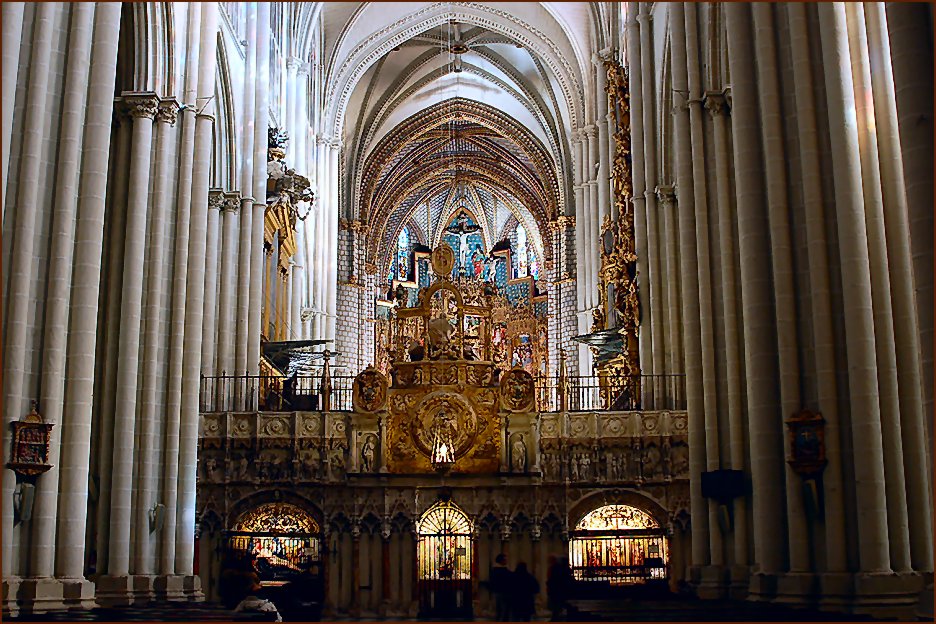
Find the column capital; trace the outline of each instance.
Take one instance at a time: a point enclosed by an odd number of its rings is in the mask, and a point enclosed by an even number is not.
[[[157,122],[166,123],[173,127],[177,120],[181,108],[176,98],[172,97],[170,98],[165,98],[160,101],[156,118]]]
[[[589,124],[582,128],[584,135],[589,138],[594,138],[597,134],[597,125],[593,124]]]
[[[223,190],[218,188],[213,189],[209,189],[208,198],[208,209],[214,209],[221,210],[223,206],[225,198],[225,194]]]
[[[236,195],[231,196],[226,194],[223,204],[222,210],[226,212],[231,212],[231,213],[239,211],[241,202],[241,198]]]
[[[709,112],[713,118],[720,115],[728,115],[730,111],[729,102],[724,92],[712,91],[706,91],[703,96],[703,103],[705,107]]]
[[[591,56],[592,63],[602,70],[605,69],[605,62],[612,60],[613,50],[610,46],[603,49],[595,52]]]
[[[674,203],[676,198],[675,187],[671,185],[661,185],[656,187],[656,193],[659,201],[666,206],[670,206]]]
[[[123,102],[128,111],[129,115],[135,118],[143,118],[154,119],[157,115],[160,99],[155,92],[125,92],[121,94]]]

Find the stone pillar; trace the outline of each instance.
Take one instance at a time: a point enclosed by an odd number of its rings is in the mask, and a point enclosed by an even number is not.
[[[215,76],[218,8],[217,4],[204,4],[202,8],[201,33],[201,52],[199,58],[198,99],[206,103],[196,118],[196,125],[192,181],[191,212],[186,288],[185,336],[200,337],[203,332],[204,279],[207,226],[207,211],[213,125]],[[192,599],[202,598],[199,578],[193,575],[195,515],[195,490],[201,357],[200,345],[196,344],[184,351],[182,378],[182,408],[180,424],[178,499],[176,518],[175,573],[182,576],[186,595]]]
[[[834,589],[828,585],[830,573],[840,573],[840,581],[844,582],[847,567],[845,537],[844,500],[842,478],[841,426],[838,414],[837,369],[834,349],[826,224],[821,178],[813,76],[814,68],[809,52],[809,38],[807,28],[806,5],[790,3],[787,7],[791,46],[793,82],[796,93],[796,124],[800,154],[810,290],[809,295],[813,332],[818,409],[826,420],[825,439],[828,464],[823,474],[823,486],[826,553],[826,572],[822,578],[823,594],[845,593],[844,587]]]
[[[846,105],[829,107],[833,169],[835,178],[835,204],[842,278],[849,287],[843,289],[846,350],[849,366],[849,388],[855,472],[859,545],[859,569],[864,573],[888,573],[890,569],[880,406],[876,365],[871,278],[863,200],[857,120],[845,116],[845,108],[855,105],[844,4],[837,3],[818,6],[822,33],[823,68],[828,100]]]
[[[218,357],[218,375],[236,375],[234,353],[234,346],[235,302],[238,248],[238,226],[242,203],[236,206],[226,201],[221,213],[222,223],[221,263],[219,296],[220,300],[219,312],[217,353]],[[230,380],[227,380],[226,396],[224,398],[223,409],[228,410],[234,409],[231,396]]]
[[[5,216],[7,180],[10,158],[10,147],[19,63],[23,25],[24,2],[9,2],[2,5],[2,72],[3,77],[2,96],[2,156],[0,160],[2,171],[2,181],[0,181],[0,190],[3,194],[2,201],[3,211],[0,215],[0,220]]]
[[[192,204],[192,180],[194,160],[196,117],[196,100],[198,89],[198,69],[201,62],[200,55],[202,5],[189,5],[186,50],[187,59],[184,88],[182,95],[184,103],[189,104],[181,112],[182,133],[180,141],[178,179],[178,192],[176,200],[174,254],[169,332],[168,377],[169,381],[166,393],[166,426],[163,477],[163,502],[165,506],[165,522],[161,533],[159,560],[159,577],[155,582],[157,592],[166,596],[179,589],[170,587],[169,578],[175,573],[175,540],[176,534],[181,412],[182,408],[183,360],[186,349],[185,336],[186,285],[189,256],[189,238]],[[218,195],[215,199],[217,217],[220,221],[220,202],[222,198]],[[212,297],[216,292],[216,286],[212,285]]]
[[[164,330],[163,317],[164,279],[171,194],[169,187],[171,159],[175,154],[177,133],[174,129],[179,105],[172,99],[161,102],[156,121],[156,161],[154,175],[153,203],[151,207],[149,245],[147,252],[148,271],[146,301],[144,313],[144,342],[141,356],[143,360],[139,449],[137,465],[137,494],[135,509],[137,529],[133,572],[137,574],[155,574],[155,540],[149,529],[149,517],[159,498],[159,478],[154,460],[157,432],[158,387],[165,364],[158,356],[160,336]]]
[[[729,111],[726,99],[722,93],[708,92],[705,96],[705,106],[713,118],[716,187],[716,209],[718,213],[718,237],[721,261],[720,272],[720,287],[722,298],[725,345],[727,395],[727,407],[730,437],[730,468],[743,471],[745,453],[743,397],[743,364],[741,360],[740,323],[738,309],[733,227],[737,219],[731,194],[730,148],[727,122]],[[733,502],[734,550],[734,564],[745,567],[748,563],[747,505],[744,497],[738,497]]]
[[[329,177],[329,201],[330,209],[327,215],[328,221],[326,247],[327,251],[326,262],[327,271],[326,276],[326,286],[328,295],[326,299],[326,332],[325,339],[335,340],[335,333],[337,294],[337,254],[339,198],[339,156],[341,145],[338,141],[330,144],[328,165]]]
[[[787,195],[788,182],[786,173],[783,124],[779,102],[781,98],[773,13],[774,7],[756,3],[752,8],[753,14],[758,102],[760,110],[763,161],[766,171],[766,195],[768,211],[770,253],[772,273],[781,413],[786,419],[802,407],[797,334],[797,323],[790,222],[791,207]],[[791,595],[790,601],[801,602],[813,592],[811,571],[809,540],[803,497],[803,479],[784,461],[785,470],[788,555],[788,574],[781,584],[780,593]],[[791,457],[790,437],[780,428],[784,443],[784,456]]]
[[[697,241],[695,231],[695,200],[693,193],[692,149],[688,102],[686,11],[694,11],[694,6],[677,3],[672,5],[672,56],[675,118],[674,127],[678,203],[682,315],[685,323],[683,337],[684,343],[689,445],[690,493],[692,548],[691,566],[698,568],[708,564],[708,521],[707,504],[701,493],[701,474],[705,469],[705,436],[698,282],[697,273]],[[628,41],[634,40],[630,31]],[[630,6],[631,16],[636,9]]]
[[[99,298],[106,194],[115,80],[115,73],[121,4],[105,3],[95,7],[87,104],[84,121],[77,219],[75,230],[65,376],[66,390],[61,443],[59,497],[56,538],[56,575],[65,579],[64,598],[79,606],[90,606],[93,600],[93,585],[84,579],[84,559],[86,539],[89,458],[91,453],[91,429]]]
[[[106,591],[115,604],[129,602],[133,591],[129,576],[131,569],[130,543],[131,539],[133,476],[140,340],[148,203],[153,127],[159,101],[154,93],[127,93],[122,96],[133,119],[123,273],[120,309],[121,318],[118,349],[110,511],[110,529],[107,577],[101,580],[98,592]]]
[[[348,613],[353,617],[359,617],[361,613],[361,596],[360,592],[361,586],[361,576],[360,572],[362,563],[361,558],[361,535],[360,518],[354,518],[351,533],[352,542],[351,557],[352,578],[351,579],[351,606]]]
[[[607,74],[604,64],[607,54],[593,54],[592,59],[596,73],[596,88],[598,112],[597,116],[598,138],[597,177],[598,207],[597,222],[599,226],[598,233],[600,237],[600,228],[603,224],[606,216],[611,214],[611,204],[612,204],[609,163],[613,150],[609,149],[610,121],[608,99],[606,92]],[[596,249],[600,249],[600,242],[596,242]]]
[[[217,310],[219,274],[220,238],[220,228],[225,200],[225,195],[221,189],[211,189],[209,194],[206,247],[206,260],[204,314],[204,329],[202,341],[201,374],[207,376],[214,376],[218,374],[215,366],[216,360],[217,330]],[[231,199],[240,204],[239,194]]]
[[[21,163],[13,221],[11,262],[8,274],[7,308],[3,319],[5,332],[3,367],[3,456],[9,458],[11,446],[11,422],[24,416],[28,410],[24,385],[30,310],[34,289],[32,274],[35,252],[35,226],[39,209],[39,175],[42,157],[53,31],[56,12],[61,8],[54,4],[48,6],[37,4],[28,75],[22,148],[19,157]],[[15,475],[3,464],[2,543],[2,573],[5,580],[14,575],[13,521],[14,517],[12,498],[16,483]],[[5,602],[13,598],[4,596]]]
[[[900,382],[899,392],[902,447],[906,480],[912,568],[918,571],[933,571],[933,556],[930,473],[928,467],[920,361],[917,356],[921,351],[918,317],[915,313],[913,284],[909,277],[913,274],[906,188],[904,181],[904,165],[901,153],[895,92],[889,52],[890,46],[883,4],[867,4],[864,8],[866,18],[871,66],[879,69],[871,73],[872,89],[884,197],[883,214],[889,264],[897,278],[891,282],[896,350],[897,378]]]
[[[60,470],[60,444],[64,426],[64,384],[68,317],[70,304],[73,251],[75,236],[80,160],[80,143],[85,114],[94,12],[94,5],[74,4],[69,37],[68,59],[59,145],[49,261],[43,334],[42,380],[39,406],[45,422],[56,425],[51,432],[49,463],[54,466],[38,480],[32,519],[31,577],[52,577],[56,543],[54,538],[58,509]],[[37,585],[33,610],[39,607],[41,590]]]

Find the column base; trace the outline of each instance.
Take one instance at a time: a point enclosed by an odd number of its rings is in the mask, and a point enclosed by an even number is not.
[[[17,596],[21,582],[21,577],[7,577],[2,579],[2,597],[0,597],[0,610],[4,617],[16,617],[19,613],[19,605],[17,601]]]
[[[61,611],[66,609],[64,598],[63,585],[59,579],[46,577],[44,578],[24,578],[21,583],[18,594],[18,599],[21,613],[46,613],[52,611]]]
[[[155,599],[153,585],[155,577],[148,575],[127,575],[121,576],[101,575],[96,582],[98,603],[104,607],[117,607],[150,602]]]
[[[747,600],[757,602],[771,602],[777,593],[778,575],[772,574],[756,572],[751,575]]]
[[[871,574],[856,574],[854,578],[854,598],[850,612],[885,619],[914,619],[919,602],[920,593],[923,589],[925,579],[918,573],[910,572]]]
[[[183,601],[188,600],[185,590],[185,581],[186,577],[179,575],[161,575],[154,578],[153,589],[156,600],[173,601]]]
[[[721,599],[725,597],[727,592],[728,569],[724,566],[709,565],[701,567],[699,583],[697,589],[697,594],[700,599]]]
[[[845,612],[849,611],[853,600],[854,588],[854,581],[853,574],[845,572],[824,573],[819,576],[820,593],[821,597],[817,607],[822,611],[832,611]]]
[[[205,599],[205,595],[202,589],[200,576],[196,575],[185,575],[181,576],[184,595],[186,600],[194,602],[203,602]]]
[[[749,594],[750,572],[749,566],[743,565],[732,565],[729,570],[730,581],[728,588],[728,597],[733,600],[746,600]]]
[[[777,592],[774,603],[796,606],[816,606],[820,589],[819,577],[812,573],[801,573],[791,572],[780,575],[777,580]]]

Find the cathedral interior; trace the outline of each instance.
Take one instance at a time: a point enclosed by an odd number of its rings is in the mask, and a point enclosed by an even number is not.
[[[933,6],[925,3],[509,2],[3,2],[2,7],[3,374],[2,607],[3,618],[154,619],[271,619],[246,603],[272,603],[286,619],[626,619],[644,604],[662,605],[650,619],[719,617],[933,620]],[[512,579],[536,579],[528,609],[493,578],[503,553]],[[305,611],[287,610],[287,589],[306,586]]]

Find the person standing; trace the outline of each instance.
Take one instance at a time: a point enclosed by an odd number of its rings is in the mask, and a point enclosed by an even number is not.
[[[505,554],[501,553],[496,556],[494,565],[490,571],[488,584],[495,601],[495,621],[510,621],[510,597],[512,581],[512,574],[507,567],[507,559]]]
[[[567,602],[574,579],[566,559],[550,556],[546,582],[547,596],[547,603],[551,613],[551,621],[561,621],[563,614],[567,607]]]
[[[513,586],[511,596],[512,600],[511,609],[514,621],[531,621],[532,616],[535,612],[535,596],[540,592],[539,581],[528,571],[526,562],[519,562],[513,573]]]

